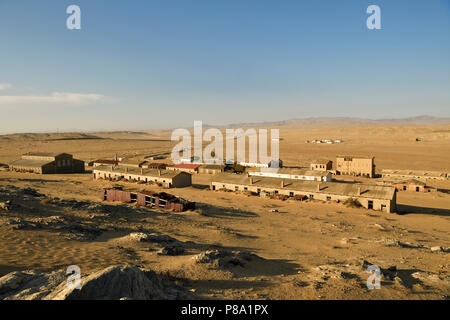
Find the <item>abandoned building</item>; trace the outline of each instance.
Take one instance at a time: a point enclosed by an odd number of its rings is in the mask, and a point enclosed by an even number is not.
[[[223,165],[206,164],[199,167],[199,173],[208,174],[217,174],[223,172],[224,172],[225,166]]]
[[[195,209],[195,202],[191,202],[167,193],[158,193],[142,190],[144,191],[116,189],[104,189],[102,193],[102,200],[105,201],[116,202],[135,203],[141,206],[157,208],[179,212]]]
[[[398,191],[420,192],[426,193],[429,192],[436,191],[436,189],[432,187],[427,186],[424,182],[413,179],[407,181],[395,183],[393,185],[396,189]]]
[[[112,165],[117,166],[119,163],[119,161],[117,160],[101,159],[100,159],[93,161],[93,167],[95,167],[107,165],[111,166]]]
[[[63,153],[30,152],[24,155],[20,159],[13,162],[9,165],[10,170],[21,172],[25,172],[43,174],[58,174],[81,173],[85,173],[85,164],[83,160],[74,159],[71,154]]]
[[[435,171],[408,170],[407,170],[382,169],[382,178],[407,179],[414,179],[423,181],[430,180],[450,180],[450,173]]]
[[[364,157],[342,156],[338,156],[336,163],[336,174],[341,175],[347,175],[364,176],[372,178],[375,176],[375,170],[374,157]]]
[[[146,160],[134,159],[125,159],[119,162],[119,166],[139,168],[144,167],[142,166],[148,162]]]
[[[130,181],[141,183],[155,183],[167,188],[181,188],[189,186],[192,184],[191,174],[184,172],[154,169],[132,168],[125,167],[125,168],[110,166],[98,166],[93,169],[93,175],[94,179],[106,179],[117,180],[124,179]]]
[[[311,162],[310,166],[310,170],[326,171],[332,169],[332,161],[328,160],[315,160]]]
[[[322,181],[327,182],[332,181],[332,176],[331,172],[292,168],[281,168],[277,169],[267,168],[252,168],[248,170],[248,175],[250,176],[271,177],[275,178],[292,179],[301,180],[318,181]]]
[[[283,162],[281,159],[275,160],[271,160],[267,162],[263,161],[253,162],[248,159],[247,159],[243,161],[239,161],[233,162],[235,163],[245,167],[264,168],[280,168],[283,166]],[[233,164],[229,162],[228,162],[226,163],[229,164]]]
[[[167,167],[166,169],[172,171],[178,171],[185,172],[193,174],[199,173],[200,164],[192,164],[186,163],[182,163],[180,164],[168,166]]]
[[[165,170],[167,166],[167,164],[163,163],[153,163],[147,162],[141,166],[142,168],[147,169],[156,169]]]
[[[311,199],[315,199],[325,201],[336,201],[340,202],[353,199],[358,201],[364,208],[388,212],[396,212],[396,188],[389,186],[373,185],[369,185],[354,183],[330,182],[320,182],[296,180],[287,180],[278,178],[258,177],[250,177],[239,175],[225,173],[221,173],[213,177],[210,184],[211,190],[225,190],[251,192],[261,196],[284,195],[293,198],[306,196]]]

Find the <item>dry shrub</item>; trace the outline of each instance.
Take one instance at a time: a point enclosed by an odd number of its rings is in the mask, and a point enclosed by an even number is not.
[[[348,199],[344,201],[343,200],[343,204],[347,206],[347,207],[358,208],[362,207],[361,203],[356,199],[352,198],[350,198]]]

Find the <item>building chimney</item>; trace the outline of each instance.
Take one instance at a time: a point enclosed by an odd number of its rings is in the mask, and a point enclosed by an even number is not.
[[[357,195],[360,196],[361,194],[361,187],[359,186],[357,190]]]
[[[250,185],[254,184],[253,183],[253,179],[254,178],[250,177]]]
[[[283,179],[281,182],[281,188],[284,188],[285,185]]]
[[[319,192],[321,189],[320,181],[317,185],[317,191]]]
[[[141,175],[143,175],[143,168],[141,168]]]
[[[162,170],[158,169],[158,176],[161,176],[161,171]]]
[[[128,173],[128,167],[125,167],[125,172]]]

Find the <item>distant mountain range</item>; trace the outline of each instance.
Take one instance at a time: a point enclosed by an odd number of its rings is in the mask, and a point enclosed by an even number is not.
[[[346,117],[322,117],[302,118],[271,122],[249,123],[242,123],[230,124],[226,127],[243,127],[266,126],[293,126],[316,125],[356,125],[360,124],[362,125],[366,124],[368,125],[372,124],[374,125],[378,124],[395,125],[441,125],[450,124],[450,117],[415,116],[415,117],[392,119],[370,119]]]

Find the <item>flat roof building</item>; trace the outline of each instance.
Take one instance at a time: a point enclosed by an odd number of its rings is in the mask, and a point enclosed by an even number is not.
[[[120,179],[124,179],[129,181],[147,183],[156,183],[161,185],[166,188],[183,188],[192,185],[191,174],[185,172],[173,171],[154,169],[132,168],[125,167],[125,168],[109,166],[98,166],[93,169],[93,175],[94,179],[109,179],[113,180]]]
[[[270,194],[288,196],[294,198],[297,196],[306,196],[312,199],[327,201],[345,201],[349,199],[357,200],[364,208],[388,212],[395,212],[396,208],[396,190],[393,186],[370,185],[354,183],[330,182],[320,182],[296,180],[289,180],[277,178],[259,177],[250,177],[226,173],[222,173],[215,176],[211,179],[210,188],[214,190],[249,191],[259,195]]]
[[[375,176],[375,168],[374,157],[349,156],[337,156],[336,167],[336,174],[341,175],[346,175],[365,176],[371,178]]]
[[[81,173],[85,172],[85,164],[83,160],[74,159],[71,154],[63,153],[30,152],[22,156],[21,159],[14,161],[9,165],[10,170],[21,172],[25,172],[43,174],[54,174],[77,173]]]

